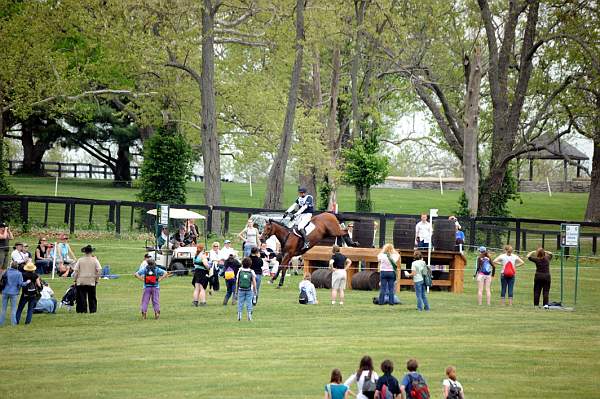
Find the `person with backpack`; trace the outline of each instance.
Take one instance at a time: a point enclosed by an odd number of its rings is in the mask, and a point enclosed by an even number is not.
[[[376,385],[376,389],[374,397],[376,399],[395,399],[399,397],[401,392],[400,386],[398,381],[392,374],[394,370],[394,363],[390,360],[387,359],[382,362],[380,367],[383,374],[377,381]]]
[[[330,379],[330,383],[325,385],[325,399],[347,399],[351,392],[346,384],[342,384],[342,375],[339,369],[336,368],[332,370]]]
[[[443,385],[443,399],[464,399],[464,393],[463,388],[460,382],[456,380],[456,368],[453,366],[448,366],[445,371],[447,378],[443,380],[442,387]]]
[[[226,293],[223,301],[223,305],[227,305],[229,298],[233,297],[232,301],[232,305],[236,305],[237,296],[235,292],[236,276],[241,266],[239,262],[235,257],[234,254],[229,254],[228,258],[224,263],[224,276],[226,284]]]
[[[478,301],[478,305],[482,305],[483,290],[485,287],[486,293],[486,299],[488,307],[491,303],[491,283],[495,273],[495,267],[488,252],[486,247],[480,245],[479,250],[479,255],[476,260],[476,269],[474,277],[477,281],[478,285],[478,292],[477,297]]]
[[[252,304],[253,296],[256,291],[256,277],[253,270],[251,269],[252,265],[252,261],[249,257],[245,257],[242,261],[242,266],[239,270],[236,278],[237,282],[238,304],[237,320],[241,321],[244,304],[246,307],[248,321],[252,321],[252,314],[253,306]]]
[[[426,294],[426,280],[428,279],[427,283],[430,287],[431,283],[430,280],[431,272],[430,268],[422,258],[421,252],[417,250],[413,255],[414,260],[411,265],[411,273],[404,272],[407,277],[412,277],[414,285],[418,311],[423,311],[421,310],[429,311],[430,309]]]
[[[394,305],[395,284],[397,279],[397,274],[398,266],[401,265],[401,258],[399,253],[394,249],[393,245],[388,243],[383,246],[382,251],[377,255],[378,263],[378,267],[380,274],[380,291],[378,301],[378,305],[384,305],[386,302],[385,298],[388,298],[387,303],[390,305]]]
[[[142,317],[142,319],[147,319],[147,310],[150,299],[151,300],[156,319],[160,318],[160,288],[159,283],[169,275],[161,268],[157,267],[153,259],[150,258],[146,260],[146,266],[141,267],[135,274],[135,277],[139,280],[143,282],[143,291],[140,308]]]
[[[364,355],[360,361],[357,371],[348,378],[343,384],[350,387],[355,381],[358,389],[356,396],[357,399],[375,399],[376,383],[379,377],[378,375],[374,370],[372,359],[369,355]]]
[[[206,306],[206,291],[209,281],[208,275],[210,268],[204,249],[204,243],[199,243],[196,248],[196,254],[193,261],[194,265],[192,284],[194,286],[193,299],[192,305],[196,307],[201,306]]]
[[[543,305],[545,309],[548,309],[549,298],[549,294],[551,283],[550,266],[550,262],[553,256],[551,252],[546,251],[541,247],[534,251],[532,251],[527,254],[526,258],[536,265],[536,272],[534,278],[534,296],[533,300],[535,308],[539,306],[540,296],[543,290]]]
[[[416,359],[409,359],[406,366],[408,371],[403,378],[400,386],[401,396],[402,399],[429,399],[430,395],[428,387],[425,380],[422,375],[417,372],[418,367],[418,363]]]
[[[23,286],[16,313],[16,323],[20,325],[21,314],[27,304],[27,312],[25,322],[25,324],[30,324],[32,319],[33,311],[40,296],[40,292],[42,288],[41,280],[40,279],[36,272],[36,267],[32,261],[27,262],[23,268],[23,280],[30,282],[27,285]]]
[[[3,326],[5,319],[8,306],[8,302],[11,302],[11,313],[10,317],[12,325],[17,325],[17,321],[16,317],[17,311],[17,299],[20,289],[29,285],[30,280],[23,280],[23,275],[17,268],[17,264],[11,264],[0,279],[0,290],[2,294],[2,311],[0,315],[0,326]]]
[[[300,289],[299,298],[299,304],[318,304],[316,289],[314,285],[311,281],[311,275],[308,273],[306,273],[303,280],[299,284],[299,291]]]
[[[512,306],[513,300],[513,290],[516,277],[516,268],[524,264],[524,261],[518,256],[513,253],[513,249],[511,245],[504,245],[504,253],[495,258],[492,262],[496,265],[502,266],[501,275],[501,302],[503,306],[505,303],[506,295],[508,290],[508,304]]]

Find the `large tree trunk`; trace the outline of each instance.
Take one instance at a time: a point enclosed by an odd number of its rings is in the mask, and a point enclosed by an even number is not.
[[[119,145],[116,162],[114,168],[114,185],[120,187],[131,187],[130,155],[129,147],[125,145]]]
[[[470,60],[466,59],[468,73],[467,87],[465,95],[465,99],[463,151],[463,165],[464,191],[468,201],[470,216],[476,216],[478,208],[479,186],[478,159],[478,124],[480,93],[480,88],[482,76],[481,69],[481,53],[479,47],[476,47]]]
[[[592,163],[590,191],[585,216],[585,221],[600,222],[600,130],[596,132],[593,138],[594,150]]]
[[[304,0],[296,0],[296,37],[295,37],[296,49],[295,59],[293,67],[285,118],[282,131],[282,135],[280,145],[269,173],[264,203],[263,207],[269,209],[280,209],[282,206],[282,196],[285,179],[285,172],[292,142],[293,130],[295,115],[303,58],[304,22]]]
[[[201,86],[201,129],[202,151],[204,171],[204,192],[206,206],[217,206],[221,204],[221,184],[219,139],[217,129],[214,78],[215,67],[214,58],[214,26],[216,10],[211,0],[203,0],[202,17],[202,57]],[[220,233],[221,222],[220,217],[220,212],[214,212],[210,229],[213,233]]]
[[[355,187],[355,212],[372,212],[372,207],[370,187]]]
[[[329,185],[330,191],[327,206],[327,210],[333,211],[337,203],[337,183],[334,178],[337,167],[337,158],[339,154],[339,150],[341,145],[341,140],[338,134],[337,111],[341,65],[340,58],[340,51],[338,46],[334,45],[332,56],[332,71],[330,91],[330,99],[326,130],[327,134],[326,140],[328,147],[330,158],[330,163],[325,177],[324,178],[325,183]]]
[[[23,151],[23,163],[20,171],[25,174],[42,175],[42,162],[44,154],[50,147],[50,145],[40,140],[34,143],[33,129],[36,127],[25,120],[22,124],[21,133],[21,140]]]
[[[358,76],[360,68],[362,39],[363,35],[362,28],[368,0],[354,0],[356,23],[356,32],[354,48],[354,52],[351,69],[352,117],[352,138],[355,139],[361,136],[361,115],[359,103]]]

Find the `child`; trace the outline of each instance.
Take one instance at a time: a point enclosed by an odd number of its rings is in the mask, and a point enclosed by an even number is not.
[[[377,381],[376,385],[375,398],[380,399],[396,398],[401,392],[400,387],[398,381],[392,374],[394,366],[392,361],[385,359],[381,364],[381,370],[383,374]]]
[[[155,261],[152,259],[147,259],[147,264],[145,267],[141,267],[135,274],[136,278],[144,283],[144,288],[140,307],[143,320],[147,318],[147,310],[150,299],[152,299],[152,302],[156,320],[160,317],[160,293],[159,282],[168,276],[166,272],[162,268],[156,267]]]
[[[418,363],[416,359],[408,359],[406,368],[407,366],[408,373],[403,378],[400,386],[401,396],[402,399],[409,398],[420,398],[425,397],[429,398],[429,391],[425,379],[418,372],[417,374]]]
[[[311,275],[308,273],[304,275],[304,280],[299,283],[299,289],[302,294],[303,289],[306,294],[306,302],[299,302],[302,304],[318,304],[316,290],[314,285],[311,281]]]
[[[464,399],[464,394],[462,385],[456,379],[456,368],[453,366],[448,366],[445,371],[447,378],[443,380],[443,399]]]
[[[242,265],[238,272],[236,280],[237,280],[238,304],[238,321],[241,321],[244,303],[246,306],[248,321],[252,321],[252,304],[253,296],[256,292],[256,277],[254,271],[251,269],[252,261],[249,257],[245,257],[242,261]]]
[[[224,263],[224,276],[226,284],[226,293],[223,301],[223,305],[227,305],[229,298],[233,296],[232,303],[234,306],[236,303],[236,297],[235,290],[236,280],[236,276],[240,267],[239,261],[235,258],[233,254],[229,254],[228,258]]]
[[[340,370],[336,368],[332,370],[330,381],[330,383],[325,385],[325,399],[347,399],[350,393],[348,386],[342,384],[342,375]]]
[[[411,271],[409,275],[406,271],[404,275],[412,277],[414,284],[417,303],[417,308],[420,312],[424,309],[428,312],[430,309],[426,294],[426,288],[425,283],[423,277],[424,271],[426,270],[427,264],[422,260],[422,256],[421,252],[417,250],[413,255],[414,260],[411,265]]]

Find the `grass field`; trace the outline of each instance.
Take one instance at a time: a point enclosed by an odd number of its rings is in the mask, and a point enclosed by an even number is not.
[[[575,312],[544,311],[533,308],[531,299],[533,272],[531,263],[519,270],[515,290],[515,305],[511,308],[499,306],[498,299],[499,281],[493,283],[493,305],[489,308],[476,306],[475,284],[467,271],[464,294],[430,292],[431,313],[417,313],[413,292],[402,291],[400,297],[404,305],[376,307],[370,303],[375,292],[348,291],[344,307],[330,305],[327,291],[319,290],[319,306],[301,306],[296,303],[299,277],[292,276],[281,291],[264,283],[253,322],[236,322],[234,307],[222,307],[223,290],[210,297],[206,308],[192,308],[190,277],[168,279],[161,284],[161,320],[140,320],[138,309],[142,284],[129,275],[135,271],[143,253],[143,242],[134,240],[94,240],[101,264],[110,264],[112,272],[125,274],[117,280],[102,280],[98,288],[99,312],[93,315],[69,313],[62,309],[55,315],[35,315],[31,326],[1,327],[3,381],[0,385],[0,398],[76,398],[93,396],[104,398],[217,398],[234,397],[257,398],[321,398],[332,368],[339,367],[345,378],[356,369],[361,355],[370,354],[378,366],[386,357],[395,361],[395,376],[402,377],[408,357],[416,357],[433,393],[433,398],[441,397],[441,382],[446,365],[456,365],[468,398],[528,398],[599,397],[600,387],[600,288],[600,271],[596,265],[584,264],[581,270],[578,303]],[[553,262],[553,283],[551,300],[558,300],[559,279],[558,262]],[[566,286],[567,302],[572,305],[573,269],[571,264],[567,271]],[[69,281],[57,280],[50,283],[60,298]],[[76,240],[73,244],[76,251],[87,242]],[[31,242],[34,237],[21,237]]]

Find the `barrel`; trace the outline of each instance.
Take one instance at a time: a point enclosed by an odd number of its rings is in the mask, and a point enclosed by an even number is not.
[[[332,277],[332,271],[326,267],[322,269],[317,269],[312,273],[311,278],[312,283],[315,285],[315,288],[322,288],[331,289]]]
[[[357,273],[353,275],[351,282],[352,289],[361,290],[379,290],[380,276],[379,272],[370,270],[371,271],[362,271]]]
[[[374,220],[361,220],[355,222],[352,235],[352,240],[359,243],[358,247],[365,248],[372,248],[374,239]]]
[[[414,248],[415,244],[415,237],[416,223],[417,223],[415,218],[396,218],[394,224],[393,239],[394,247],[397,249],[410,249]]]
[[[433,246],[436,250],[455,251],[455,235],[456,229],[454,221],[441,219],[439,220],[434,220],[433,233]]]

